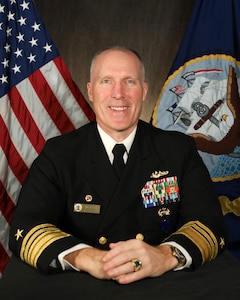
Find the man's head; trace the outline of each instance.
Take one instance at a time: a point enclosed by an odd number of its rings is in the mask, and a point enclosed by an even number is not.
[[[114,47],[102,51],[96,54],[92,61],[90,72],[90,82],[87,83],[89,99],[93,104],[93,107],[96,115],[96,119],[100,127],[111,136],[119,142],[128,136],[136,125],[142,110],[142,106],[147,94],[148,86],[145,80],[145,70],[140,56],[132,50],[120,47]]]

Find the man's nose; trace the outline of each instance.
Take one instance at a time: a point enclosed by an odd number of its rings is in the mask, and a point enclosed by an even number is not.
[[[123,87],[121,83],[116,83],[113,85],[112,92],[112,97],[116,99],[122,99],[124,96],[124,92]]]

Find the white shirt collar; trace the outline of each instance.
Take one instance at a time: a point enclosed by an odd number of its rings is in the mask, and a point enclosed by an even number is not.
[[[101,138],[111,163],[113,162],[113,155],[112,150],[115,145],[117,142],[110,136],[104,131],[103,131],[101,127],[97,124],[97,127]],[[136,126],[129,136],[121,142],[121,143],[125,145],[127,151],[126,152],[124,155],[124,159],[125,163],[126,163],[128,156],[130,150],[136,133],[137,126]]]

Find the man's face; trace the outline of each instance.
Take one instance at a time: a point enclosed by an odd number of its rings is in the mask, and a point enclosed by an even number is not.
[[[137,124],[142,108],[142,104],[146,97],[148,87],[146,82],[144,82],[143,75],[141,71],[141,65],[137,57],[132,52],[124,52],[120,50],[107,50],[100,54],[95,61],[91,76],[91,82],[87,84],[88,90],[89,100],[92,101],[97,121],[100,127],[111,136],[117,140],[126,138]]]

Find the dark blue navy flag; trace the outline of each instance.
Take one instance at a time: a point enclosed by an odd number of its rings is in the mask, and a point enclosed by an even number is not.
[[[194,10],[184,37],[167,79],[161,91],[153,112],[152,121],[153,125],[163,129],[180,131],[194,137],[198,149],[208,169],[216,188],[228,228],[229,236],[229,248],[240,260],[240,230],[235,230],[240,227],[240,100],[239,96],[240,76],[240,0],[197,0]]]

